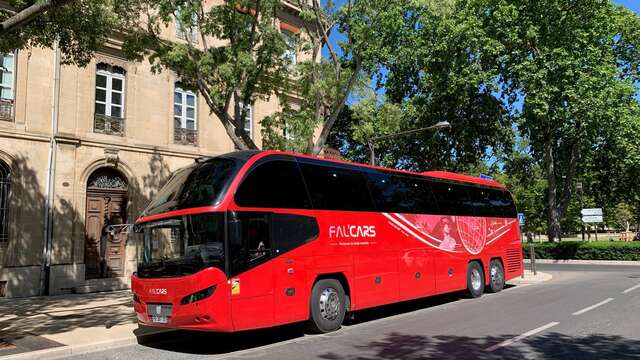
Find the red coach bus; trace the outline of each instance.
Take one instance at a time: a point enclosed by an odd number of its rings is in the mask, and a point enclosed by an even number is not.
[[[174,328],[228,332],[252,329],[308,320],[316,332],[329,332],[339,328],[347,312],[431,295],[464,290],[472,297],[479,297],[486,287],[495,292],[502,290],[505,281],[522,274],[521,243],[516,210],[512,197],[505,187],[493,181],[445,172],[413,173],[287,153],[243,151],[198,161],[193,166],[177,171],[137,220],[135,230],[139,238],[139,266],[132,279],[135,309],[140,325]]]

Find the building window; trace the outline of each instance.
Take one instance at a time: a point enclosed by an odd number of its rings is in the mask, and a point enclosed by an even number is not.
[[[15,98],[14,93],[15,53],[9,53],[7,54],[0,54],[0,120],[9,121],[13,121],[14,102]]]
[[[243,124],[244,124],[243,129],[246,131],[250,138],[253,138],[253,123],[252,119],[253,117],[252,106],[247,104],[246,109],[246,113]],[[244,107],[243,103],[239,101],[236,111],[238,112],[239,116],[242,116],[243,107]]]
[[[197,17],[195,13],[192,14],[191,23],[181,21],[182,16],[179,8],[176,13],[176,35],[178,39],[184,40],[191,43],[198,43],[198,35],[199,37],[198,29],[198,25]]]
[[[194,92],[181,88],[179,83],[176,83],[174,90],[174,140],[176,143],[192,145],[197,145],[197,97]]]
[[[8,220],[9,216],[9,206],[10,184],[10,169],[8,165],[2,161],[0,161],[0,245],[7,244],[8,240],[8,230],[9,224]]]
[[[124,119],[125,109],[124,105],[125,95],[125,70],[120,67],[110,65],[103,63],[97,64],[96,81],[95,104],[95,112],[94,131],[100,133],[123,136],[124,132],[125,118]]]
[[[281,30],[284,37],[287,47],[283,55],[284,59],[288,61],[290,65],[297,65],[297,38],[295,33],[285,30]]]

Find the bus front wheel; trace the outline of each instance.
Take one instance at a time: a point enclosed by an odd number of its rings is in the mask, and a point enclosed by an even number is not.
[[[479,262],[473,261],[468,264],[467,277],[467,286],[466,295],[472,298],[476,298],[481,296],[484,291],[484,273],[482,267]]]
[[[335,279],[321,279],[313,287],[311,294],[310,319],[310,326],[312,331],[318,333],[325,333],[334,331],[339,329],[345,317],[346,312],[345,293],[341,283]]]

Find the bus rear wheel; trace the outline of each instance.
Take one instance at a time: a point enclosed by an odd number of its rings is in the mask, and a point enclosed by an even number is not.
[[[505,284],[504,269],[501,261],[497,259],[492,259],[489,265],[489,287],[492,293],[496,293],[503,290]]]
[[[479,262],[473,261],[468,264],[467,277],[467,287],[466,294],[468,297],[475,298],[479,297],[483,294],[484,290],[485,283],[484,278],[484,273],[482,267]]]
[[[314,285],[311,294],[310,315],[310,327],[313,332],[318,333],[325,333],[334,331],[340,328],[345,317],[346,312],[345,293],[341,283],[335,279],[321,279]]]

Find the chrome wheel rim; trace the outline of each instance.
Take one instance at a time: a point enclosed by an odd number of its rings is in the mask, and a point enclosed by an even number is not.
[[[321,292],[319,299],[319,307],[321,315],[325,320],[331,321],[335,320],[338,316],[340,311],[340,300],[338,294],[336,290],[332,288],[326,288]]]
[[[480,273],[478,269],[474,268],[471,272],[471,285],[474,290],[479,290],[481,286],[481,277]]]
[[[502,281],[502,275],[498,268],[499,267],[494,265],[494,266],[491,267],[490,272],[491,280],[494,285],[500,285]]]

